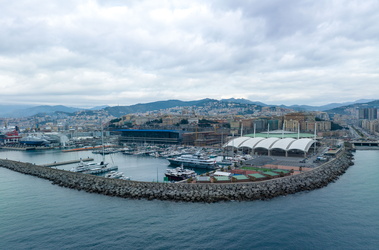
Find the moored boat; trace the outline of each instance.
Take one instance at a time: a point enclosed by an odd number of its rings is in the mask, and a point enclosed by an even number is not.
[[[72,172],[82,172],[87,171],[91,169],[91,163],[86,163],[82,161],[79,162],[77,166],[75,166],[69,170]]]
[[[112,148],[105,148],[104,150],[100,149],[101,150],[96,150],[92,151],[92,153],[97,154],[110,154],[120,152],[116,149]]]
[[[119,169],[118,168],[118,166],[108,166],[108,163],[102,162],[99,163],[95,163],[95,164],[91,166],[95,166],[94,167],[86,171],[81,172],[83,173],[88,174],[99,174],[108,172]]]
[[[130,177],[126,177],[123,173],[124,172],[111,171],[111,172],[106,174],[104,177],[107,178],[119,179],[126,180],[130,180]]]
[[[196,177],[196,175],[195,171],[183,168],[183,165],[180,166],[182,167],[178,167],[173,169],[167,169],[165,175],[167,178],[168,176],[168,180],[173,181],[179,181],[187,179],[194,177]]]
[[[179,166],[183,164],[184,167],[198,168],[213,169],[217,168],[218,166],[215,160],[210,158],[204,157],[199,154],[196,154],[192,155],[182,155],[177,157],[171,158],[167,158],[171,165],[177,165]]]
[[[22,137],[23,138],[19,139],[19,143],[27,145],[32,145],[39,146],[44,145],[49,143],[49,141],[41,137],[36,136],[32,135],[28,135],[30,136]]]
[[[108,166],[109,163],[105,162],[105,152],[104,154],[105,149],[104,144],[103,133],[102,131],[102,161],[97,163],[83,163],[82,160],[76,168],[77,169],[73,168],[74,172],[80,172],[86,174],[99,174],[108,172],[119,169],[117,168],[119,167],[115,165],[111,166]],[[80,171],[77,170],[79,169]],[[84,169],[86,170],[81,170]],[[102,130],[103,131],[103,127]]]
[[[109,165],[108,163],[103,161],[99,162],[97,162],[85,163],[81,161],[77,166],[74,167],[69,171],[76,172],[87,174],[97,174],[106,173],[118,169],[118,166],[107,166]]]
[[[227,158],[223,159],[221,161],[217,161],[218,166],[219,165],[228,166],[233,165],[233,164],[238,161],[233,160],[235,159],[230,159]]]

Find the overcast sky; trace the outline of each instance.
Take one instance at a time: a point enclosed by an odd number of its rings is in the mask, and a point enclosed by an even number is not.
[[[173,1],[59,0],[24,0],[10,1],[0,0],[0,104],[31,104],[64,105],[74,107],[90,107],[102,105],[127,105],[172,99],[186,100],[236,98],[244,98],[269,104],[297,104],[320,105],[336,102],[354,101],[360,99],[379,99],[379,1],[299,0],[273,0]]]

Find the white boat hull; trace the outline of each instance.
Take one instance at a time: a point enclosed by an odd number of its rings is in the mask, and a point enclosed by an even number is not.
[[[212,164],[204,163],[195,162],[187,161],[176,160],[175,158],[170,158],[172,159],[167,159],[170,163],[170,164],[175,166],[179,166],[183,165],[184,167],[195,168],[212,169],[213,169],[217,168],[217,164],[213,163]]]

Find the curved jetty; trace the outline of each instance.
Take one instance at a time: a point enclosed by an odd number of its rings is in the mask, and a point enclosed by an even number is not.
[[[236,200],[240,201],[255,200],[265,200],[298,192],[311,190],[321,188],[338,179],[352,163],[351,154],[345,151],[341,151],[334,159],[310,171],[299,174],[265,181],[257,182],[225,183],[221,184],[213,183],[160,183],[133,181],[107,178],[92,175],[88,175],[36,165],[29,163],[0,159],[0,166],[22,173],[35,176],[49,180],[54,184],[61,186],[84,191],[119,197],[139,199],[151,199],[198,202],[212,202]]]

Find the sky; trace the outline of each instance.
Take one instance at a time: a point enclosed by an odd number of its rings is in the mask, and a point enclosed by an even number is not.
[[[301,0],[269,0],[178,1],[110,0],[24,0],[10,1],[0,0],[0,104],[64,105],[72,107],[91,107],[105,105],[128,105],[174,99],[186,101],[207,98],[217,99],[240,98],[271,104],[291,105],[296,104],[318,105],[353,101],[361,99],[379,99],[379,1]]]

